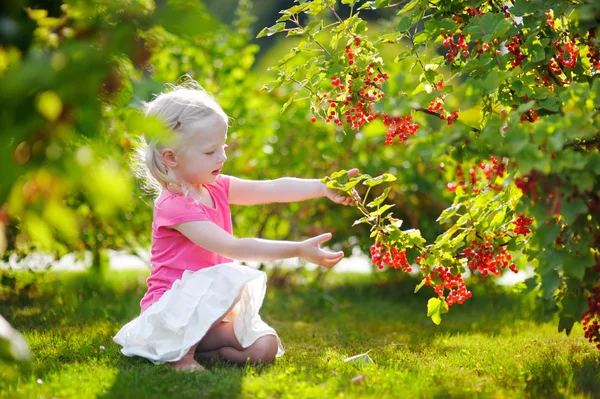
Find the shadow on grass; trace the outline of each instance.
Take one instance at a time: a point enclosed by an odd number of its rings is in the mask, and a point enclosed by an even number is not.
[[[119,371],[109,391],[104,394],[98,396],[98,398],[112,399],[133,398],[234,398],[241,396],[242,382],[246,370],[241,367],[219,363],[207,364],[208,372],[178,372],[165,365],[160,366],[152,365],[138,365],[132,364],[128,367],[119,367]],[[160,368],[158,373],[156,368]]]
[[[400,281],[384,281],[378,282],[368,281],[337,285],[327,288],[308,286],[270,290],[268,299],[263,306],[264,312],[277,320],[286,319],[286,314],[293,315],[295,320],[307,322],[323,322],[335,324],[340,321],[351,324],[355,324],[357,329],[363,329],[369,326],[380,326],[385,329],[417,330],[419,334],[413,334],[413,343],[428,342],[434,335],[480,332],[493,336],[500,334],[498,326],[507,326],[522,322],[541,323],[545,321],[536,310],[533,296],[526,297],[497,287],[487,291],[481,287],[474,286],[473,297],[461,305],[454,305],[448,314],[444,316],[441,325],[437,326],[427,317],[427,300],[434,295],[430,287],[423,287],[416,295],[413,290],[419,281],[408,278]]]

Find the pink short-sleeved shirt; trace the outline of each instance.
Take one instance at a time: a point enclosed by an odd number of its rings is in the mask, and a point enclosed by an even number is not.
[[[201,247],[191,241],[181,233],[168,227],[181,223],[195,221],[211,221],[232,235],[232,224],[228,196],[230,180],[228,176],[219,175],[214,183],[206,185],[214,204],[214,208],[197,202],[191,197],[164,190],[155,201],[152,229],[151,264],[151,273],[147,280],[148,289],[140,303],[142,312],[155,302],[169,289],[176,280],[180,279],[185,270],[195,271],[219,264],[230,262],[232,260]]]

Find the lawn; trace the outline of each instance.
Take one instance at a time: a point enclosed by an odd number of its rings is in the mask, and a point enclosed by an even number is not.
[[[516,295],[507,290],[477,290],[470,301],[454,307],[439,327],[426,318],[427,286],[417,295],[413,294],[414,281],[384,281],[376,276],[345,274],[328,274],[321,286],[296,284],[280,288],[270,286],[261,315],[279,332],[287,353],[272,365],[239,367],[215,361],[206,364],[209,373],[178,373],[165,366],[156,366],[143,359],[123,357],[111,338],[122,325],[137,315],[146,273],[138,271],[111,272],[105,280],[95,279],[84,273],[66,272],[47,273],[18,296],[0,295],[0,312],[14,327],[23,332],[32,350],[33,361],[10,374],[8,369],[0,369],[0,398],[200,398],[323,398],[346,397],[408,398],[479,397],[502,398],[529,397],[560,397],[587,398],[600,397],[600,351],[583,339],[581,326],[577,324],[569,337],[557,332],[557,320],[544,320],[537,316],[533,297]],[[373,363],[344,362],[344,358],[367,352]]]

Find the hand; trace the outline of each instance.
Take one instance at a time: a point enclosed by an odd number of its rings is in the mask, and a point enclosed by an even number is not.
[[[320,244],[327,241],[332,237],[332,233],[326,233],[300,242],[300,257],[312,263],[329,268],[330,268],[336,264],[344,257],[344,253],[341,251],[337,252],[333,252],[322,250],[319,245]]]
[[[326,187],[324,195],[334,202],[339,204],[348,206],[349,205],[354,205],[354,200],[341,191],[332,189]],[[352,177],[358,174],[359,172],[358,168],[354,168],[347,171],[348,177]]]

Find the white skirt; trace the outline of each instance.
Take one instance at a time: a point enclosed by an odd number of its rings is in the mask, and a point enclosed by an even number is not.
[[[235,305],[230,322],[233,322],[234,333],[242,347],[249,347],[259,338],[266,335],[275,335],[279,341],[277,357],[283,356],[284,349],[274,329],[265,323],[259,315],[266,290],[266,274],[261,271],[234,263],[227,263],[210,267],[194,272],[188,270],[184,272],[181,279],[174,282],[171,289],[164,293],[162,297],[119,331],[113,339],[117,343],[123,347],[121,351],[125,356],[140,356],[148,359],[156,364],[180,360],[192,347],[202,339],[214,322],[223,317],[239,296],[239,302]]]

